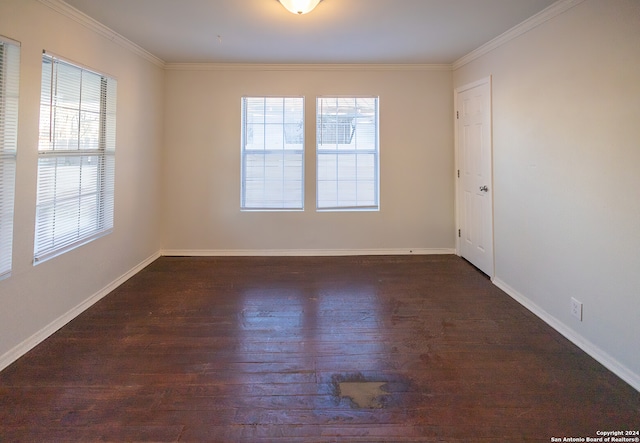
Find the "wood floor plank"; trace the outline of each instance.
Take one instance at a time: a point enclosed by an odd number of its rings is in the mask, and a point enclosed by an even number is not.
[[[593,437],[598,429],[640,429],[640,395],[509,297],[468,264],[455,256],[383,256],[375,257],[161,257],[8,368],[0,373],[0,441],[205,441],[228,442],[482,442],[549,441],[552,436]],[[373,383],[381,389],[367,407],[340,391],[344,382],[356,386]]]

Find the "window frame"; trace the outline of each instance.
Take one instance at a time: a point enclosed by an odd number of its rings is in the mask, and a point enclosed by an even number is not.
[[[379,96],[352,96],[333,95],[329,96],[317,96],[316,101],[316,212],[341,212],[380,211],[380,143],[379,130],[380,100]],[[348,181],[345,179],[341,180],[336,170],[336,206],[321,205],[321,181],[334,181],[332,180],[322,180],[320,156],[325,155],[336,155],[336,169],[338,169],[339,155],[356,155],[356,170],[358,157],[362,154],[373,156],[373,168],[371,172],[373,176],[373,204],[339,205],[339,186],[341,181]],[[325,115],[322,110],[324,100],[335,100],[337,109],[339,100],[353,100],[356,114],[358,107],[358,100],[374,100],[373,132],[374,144],[373,149],[361,149],[356,145],[353,149],[339,148],[337,139],[340,134],[345,134],[344,127],[339,135],[336,131],[335,149],[322,147],[325,123],[323,119]],[[350,136],[349,145],[357,130],[357,119],[350,124],[355,125]],[[355,183],[357,188],[359,182],[356,171]],[[336,110],[336,124],[338,124],[337,118],[338,114]],[[360,118],[356,116],[352,119]]]
[[[304,211],[305,195],[305,126],[305,96],[274,96],[248,95],[241,97],[241,171],[240,210],[244,212],[299,212]],[[281,165],[282,195],[282,200],[272,200],[272,204],[267,200],[262,200],[262,205],[249,203],[250,183],[248,170],[250,167],[248,158],[252,155],[263,155],[264,168],[267,168],[267,156],[280,156],[284,157],[287,153],[299,156],[299,170],[296,176],[299,180],[291,179],[287,180],[285,176],[286,161],[283,157]],[[250,123],[248,116],[248,104],[249,100],[263,100],[265,108],[262,124],[265,128],[263,132],[264,138],[262,149],[246,149],[250,138],[248,126],[261,123]],[[267,125],[282,126],[282,148],[272,149],[267,149]],[[274,123],[267,122],[266,108],[269,101],[275,101],[282,100],[282,121]],[[298,131],[301,137],[299,149],[286,148],[287,126],[296,124],[300,126]],[[287,100],[295,100],[300,102],[293,105],[300,111],[293,113],[294,117],[299,117],[298,122],[286,123],[286,112]],[[294,183],[299,181],[299,195],[296,195],[295,205],[287,202],[293,202],[293,199],[287,199],[285,194],[286,182]],[[265,173],[262,177],[263,184],[269,181]]]
[[[11,277],[13,262],[12,258],[13,252],[14,212],[17,156],[18,119],[19,97],[19,78],[21,43],[0,35],[0,126],[0,180],[0,280]]]
[[[34,265],[38,264],[88,243],[113,231],[114,209],[117,80],[113,77],[43,51],[42,64],[42,92],[40,114],[40,134],[38,148],[38,178],[36,209],[36,222],[34,246]],[[99,77],[99,99],[83,95],[91,94],[90,81],[97,82]],[[79,81],[72,80],[72,74],[79,74]],[[76,94],[77,103],[71,98],[66,98],[65,93],[71,97]],[[77,165],[78,185],[74,185],[76,170]],[[58,113],[62,116],[60,120],[62,128],[58,128]],[[77,202],[77,214],[71,207]],[[75,130],[78,139],[72,138]],[[71,126],[63,126],[62,121]],[[89,103],[86,108],[83,100]],[[95,157],[95,164],[90,164]],[[63,132],[67,137],[61,138]]]

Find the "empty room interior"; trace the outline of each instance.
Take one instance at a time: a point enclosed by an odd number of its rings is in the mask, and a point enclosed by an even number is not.
[[[310,12],[287,11],[287,0],[0,0],[0,437],[2,441],[560,441],[564,438],[640,440],[640,4],[639,0],[320,0]]]

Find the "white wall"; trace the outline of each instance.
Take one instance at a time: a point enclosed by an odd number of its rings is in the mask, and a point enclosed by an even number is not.
[[[289,66],[273,67],[200,65],[195,67],[175,66],[167,70],[165,112],[164,224],[163,247],[168,253],[283,253],[324,253],[328,251],[451,251],[455,244],[454,234],[451,72],[449,68],[407,67],[311,67]],[[306,139],[305,184],[305,212],[240,212],[240,108],[242,95],[301,95],[305,97]],[[380,160],[381,193],[379,212],[315,212],[315,98],[322,95],[372,95],[380,97]]]
[[[35,0],[1,0],[0,5],[0,34],[21,42],[21,60],[18,151],[14,229],[13,272],[11,277],[0,282],[0,370],[100,295],[129,272],[156,255],[160,248],[159,215],[160,163],[161,159],[164,76],[162,68],[118,45]],[[32,263],[35,214],[39,110],[42,53],[43,49],[115,77],[118,81],[117,132],[114,232],[91,243],[34,267]]]
[[[493,76],[494,162],[496,282],[640,390],[640,58],[640,3],[636,0],[586,0],[562,14],[456,70],[454,74],[454,87],[460,86],[489,75]],[[582,323],[569,315],[571,296],[584,303],[584,318]]]

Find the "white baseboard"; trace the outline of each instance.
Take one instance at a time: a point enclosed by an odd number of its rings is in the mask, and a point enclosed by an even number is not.
[[[551,315],[529,299],[498,278],[492,280],[495,285],[521,304],[593,358],[615,374],[635,389],[640,392],[640,375],[635,373],[603,350]]]
[[[253,250],[237,249],[227,250],[223,249],[207,250],[193,250],[169,249],[160,251],[162,256],[198,256],[202,257],[207,256],[311,256],[353,256],[376,255],[442,255],[455,254],[455,249],[451,248],[417,248],[413,249],[409,248],[403,249],[372,249],[342,250],[316,249],[310,250],[304,249],[294,249],[290,250],[280,249],[263,249]]]
[[[162,255],[157,252],[140,263],[79,304],[16,346],[0,356],[0,371],[4,369],[35,347],[91,306],[107,295]]]

